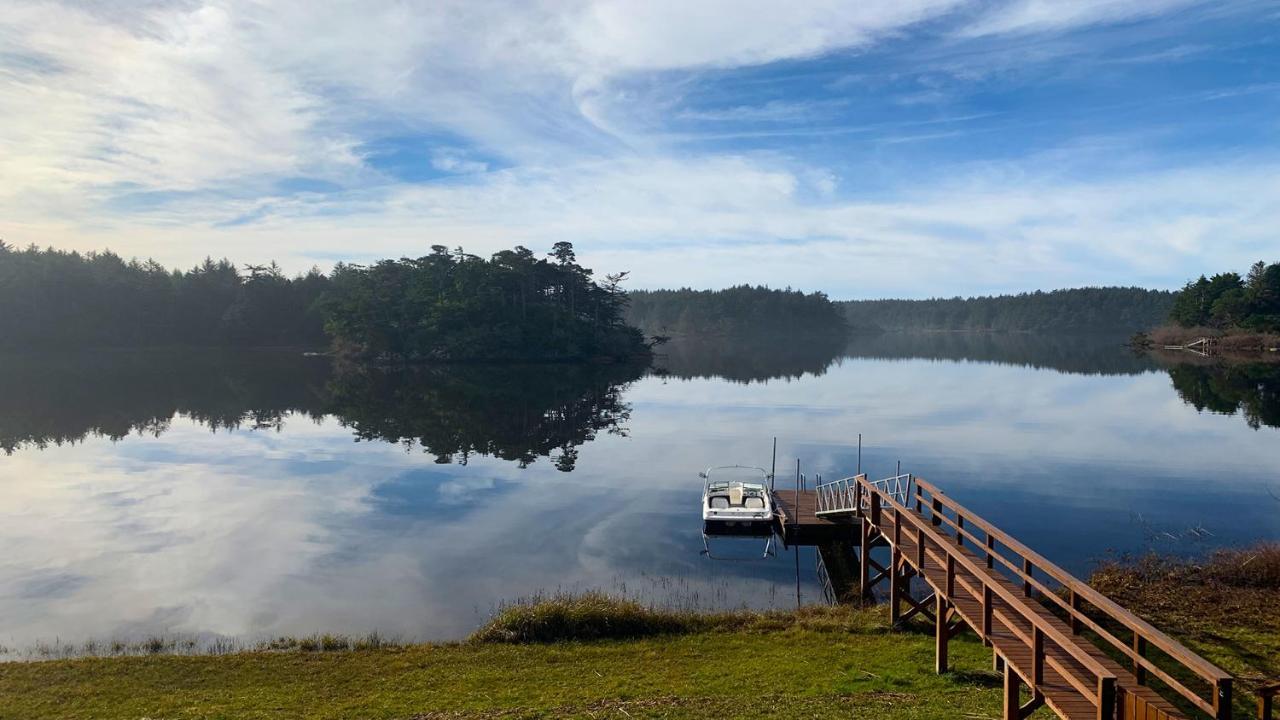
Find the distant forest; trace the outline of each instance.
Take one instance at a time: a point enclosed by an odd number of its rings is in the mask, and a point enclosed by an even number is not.
[[[169,345],[173,344],[255,346],[290,345],[320,345],[324,343],[323,318],[316,303],[329,286],[329,279],[317,270],[290,279],[276,265],[237,267],[226,260],[207,260],[188,271],[168,270],[153,261],[126,261],[112,252],[83,254],[31,247],[20,251],[0,242],[0,347],[29,349],[37,348]]]
[[[19,349],[185,345],[222,346],[323,346],[328,344],[350,355],[375,360],[564,360],[642,356],[649,351],[640,331],[626,325],[622,313],[628,297],[621,287],[625,272],[594,281],[591,270],[577,265],[571,244],[557,242],[548,260],[521,246],[486,259],[437,245],[423,258],[381,261],[369,267],[339,264],[329,276],[317,270],[290,278],[276,265],[238,267],[227,260],[207,260],[188,271],[169,270],[153,261],[126,260],[110,252],[84,254],[32,247],[20,251],[0,243],[0,346]]]
[[[1092,332],[1097,333],[1127,333],[1151,327],[1164,321],[1173,306],[1176,293],[1132,287],[1113,288],[1080,288],[997,296],[943,298],[923,300],[873,300],[841,302],[852,330],[860,332],[892,331]]]
[[[751,333],[781,335],[843,334],[847,327],[840,308],[821,292],[805,293],[795,290],[743,285],[720,290],[695,290],[687,288],[675,290],[633,291],[626,314],[627,321],[650,333],[664,335],[723,335]]]
[[[1245,278],[1234,272],[1220,273],[1208,279],[1203,275],[1185,285],[1172,306],[1168,319],[1181,327],[1210,327],[1227,330],[1233,329],[1251,332],[1280,332],[1280,263],[1267,264],[1261,261],[1252,265]]]

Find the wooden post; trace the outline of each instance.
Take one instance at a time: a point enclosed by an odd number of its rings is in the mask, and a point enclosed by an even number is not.
[[[859,585],[861,597],[865,600],[872,597],[870,582],[870,521],[864,517],[861,522],[860,547],[860,566]]]
[[[1003,691],[1003,720],[1020,720],[1020,679],[1007,663],[998,663],[1003,665],[1004,674]]]
[[[1214,701],[1214,712],[1216,720],[1230,720],[1232,713],[1232,682],[1231,678],[1225,678],[1218,681]]]
[[[949,600],[955,596],[955,560],[953,555],[948,555],[946,565],[945,588],[945,597]]]
[[[920,574],[924,575],[925,557],[925,534],[923,529],[918,529],[917,534],[917,548],[916,567]]]
[[[963,547],[964,543],[964,516],[957,513],[957,526],[956,535],[957,545]]]
[[[1259,720],[1272,720],[1273,712],[1273,696],[1265,693],[1258,697],[1257,703]]]
[[[994,567],[994,538],[989,534],[987,534],[985,543],[986,547],[986,564],[989,569]]]
[[[1098,683],[1098,697],[1097,720],[1114,720],[1117,708],[1115,678],[1099,678]]]
[[[992,666],[994,672],[1002,672],[1005,668],[1006,665],[1003,659],[997,652],[993,651],[993,659]]]
[[[901,619],[900,602],[903,590],[901,569],[902,561],[901,553],[898,547],[893,547],[891,551],[890,573],[889,577],[890,585],[890,603],[891,627],[896,628]]]
[[[1070,624],[1073,634],[1080,634],[1083,628],[1083,624],[1076,614],[1081,612],[1081,601],[1076,591],[1073,587],[1069,593],[1069,603],[1071,610],[1071,615]]]
[[[1024,577],[1023,587],[1024,595],[1029,598],[1032,597],[1032,587],[1029,579],[1032,575],[1033,569],[1032,562],[1028,559],[1024,557],[1022,566]]]
[[[881,501],[879,493],[873,492],[870,496],[870,509],[871,521],[878,529],[881,521]]]
[[[981,630],[984,641],[990,644],[990,636],[992,632],[993,614],[993,604],[994,596],[991,587],[984,582],[983,586],[982,626]]]
[[[938,674],[946,673],[948,669],[948,656],[949,626],[948,621],[949,603],[947,599],[935,594],[935,669]]]
[[[1133,673],[1139,685],[1145,685],[1147,672],[1145,668],[1141,665],[1139,658],[1146,657],[1147,640],[1135,630],[1132,646],[1136,656],[1132,661]]]
[[[940,526],[942,523],[941,515],[942,511],[942,504],[940,499],[935,497],[932,501],[931,506],[931,523],[935,526]]]
[[[1032,632],[1032,678],[1030,684],[1033,690],[1037,690],[1044,684],[1044,663],[1045,659],[1044,638],[1044,634],[1039,625],[1033,625]]]

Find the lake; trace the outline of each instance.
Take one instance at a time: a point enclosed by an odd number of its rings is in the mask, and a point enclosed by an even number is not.
[[[1117,339],[962,335],[887,335],[850,342],[720,340],[671,344],[651,372],[610,366],[456,367],[361,372],[297,353],[170,351],[0,357],[0,618],[0,644],[11,648],[156,635],[247,639],[329,632],[434,640],[463,638],[500,603],[540,593],[599,589],[678,607],[785,607],[821,601],[812,549],[779,552],[767,561],[719,562],[701,555],[699,470],[718,464],[769,465],[772,439],[777,436],[779,484],[793,483],[797,457],[808,477],[852,475],[857,465],[857,436],[863,434],[862,468],[877,477],[902,469],[924,477],[1051,559],[1080,574],[1107,555],[1155,550],[1185,553],[1280,536],[1280,365],[1222,368],[1203,361],[1177,365],[1132,355]],[[728,549],[750,558],[758,545]]]

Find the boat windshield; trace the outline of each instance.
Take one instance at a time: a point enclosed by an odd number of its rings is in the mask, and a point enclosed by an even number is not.
[[[763,492],[767,487],[766,483],[767,475],[763,469],[750,467],[730,466],[711,468],[707,473],[707,489],[713,492],[727,490],[733,485],[738,484],[745,490]]]

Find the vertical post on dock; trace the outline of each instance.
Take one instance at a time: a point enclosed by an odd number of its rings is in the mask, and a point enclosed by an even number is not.
[[[859,432],[858,437],[857,469],[856,474],[860,475],[862,471],[861,472],[862,458],[862,434]]]
[[[776,469],[777,443],[776,435],[773,439],[772,457],[770,475],[770,491],[772,492],[774,488]]]

